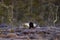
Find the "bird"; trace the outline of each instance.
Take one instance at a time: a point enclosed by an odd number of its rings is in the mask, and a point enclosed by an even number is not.
[[[29,29],[34,28],[33,22],[30,22],[29,25]]]

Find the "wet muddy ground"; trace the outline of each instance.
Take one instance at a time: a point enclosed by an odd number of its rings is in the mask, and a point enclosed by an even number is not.
[[[43,27],[41,28],[29,29],[19,29],[14,31],[16,32],[10,33],[12,32],[7,32],[7,34],[2,34],[3,36],[0,35],[0,40],[60,40],[60,28],[56,28],[56,27],[51,28],[47,27],[48,28],[44,27],[46,28]],[[5,36],[4,37],[4,35],[5,35]]]

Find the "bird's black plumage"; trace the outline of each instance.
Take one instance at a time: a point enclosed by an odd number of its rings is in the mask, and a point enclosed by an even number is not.
[[[29,25],[29,29],[34,28],[33,22],[30,22]]]

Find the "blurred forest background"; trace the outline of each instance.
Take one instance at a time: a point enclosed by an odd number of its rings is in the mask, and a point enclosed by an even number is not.
[[[31,21],[37,23],[41,26],[48,26],[46,25],[51,26],[52,24],[52,26],[56,25],[54,26],[60,26],[60,0],[0,0],[0,24],[3,23],[14,25],[19,25],[21,23],[26,22],[30,22]]]

